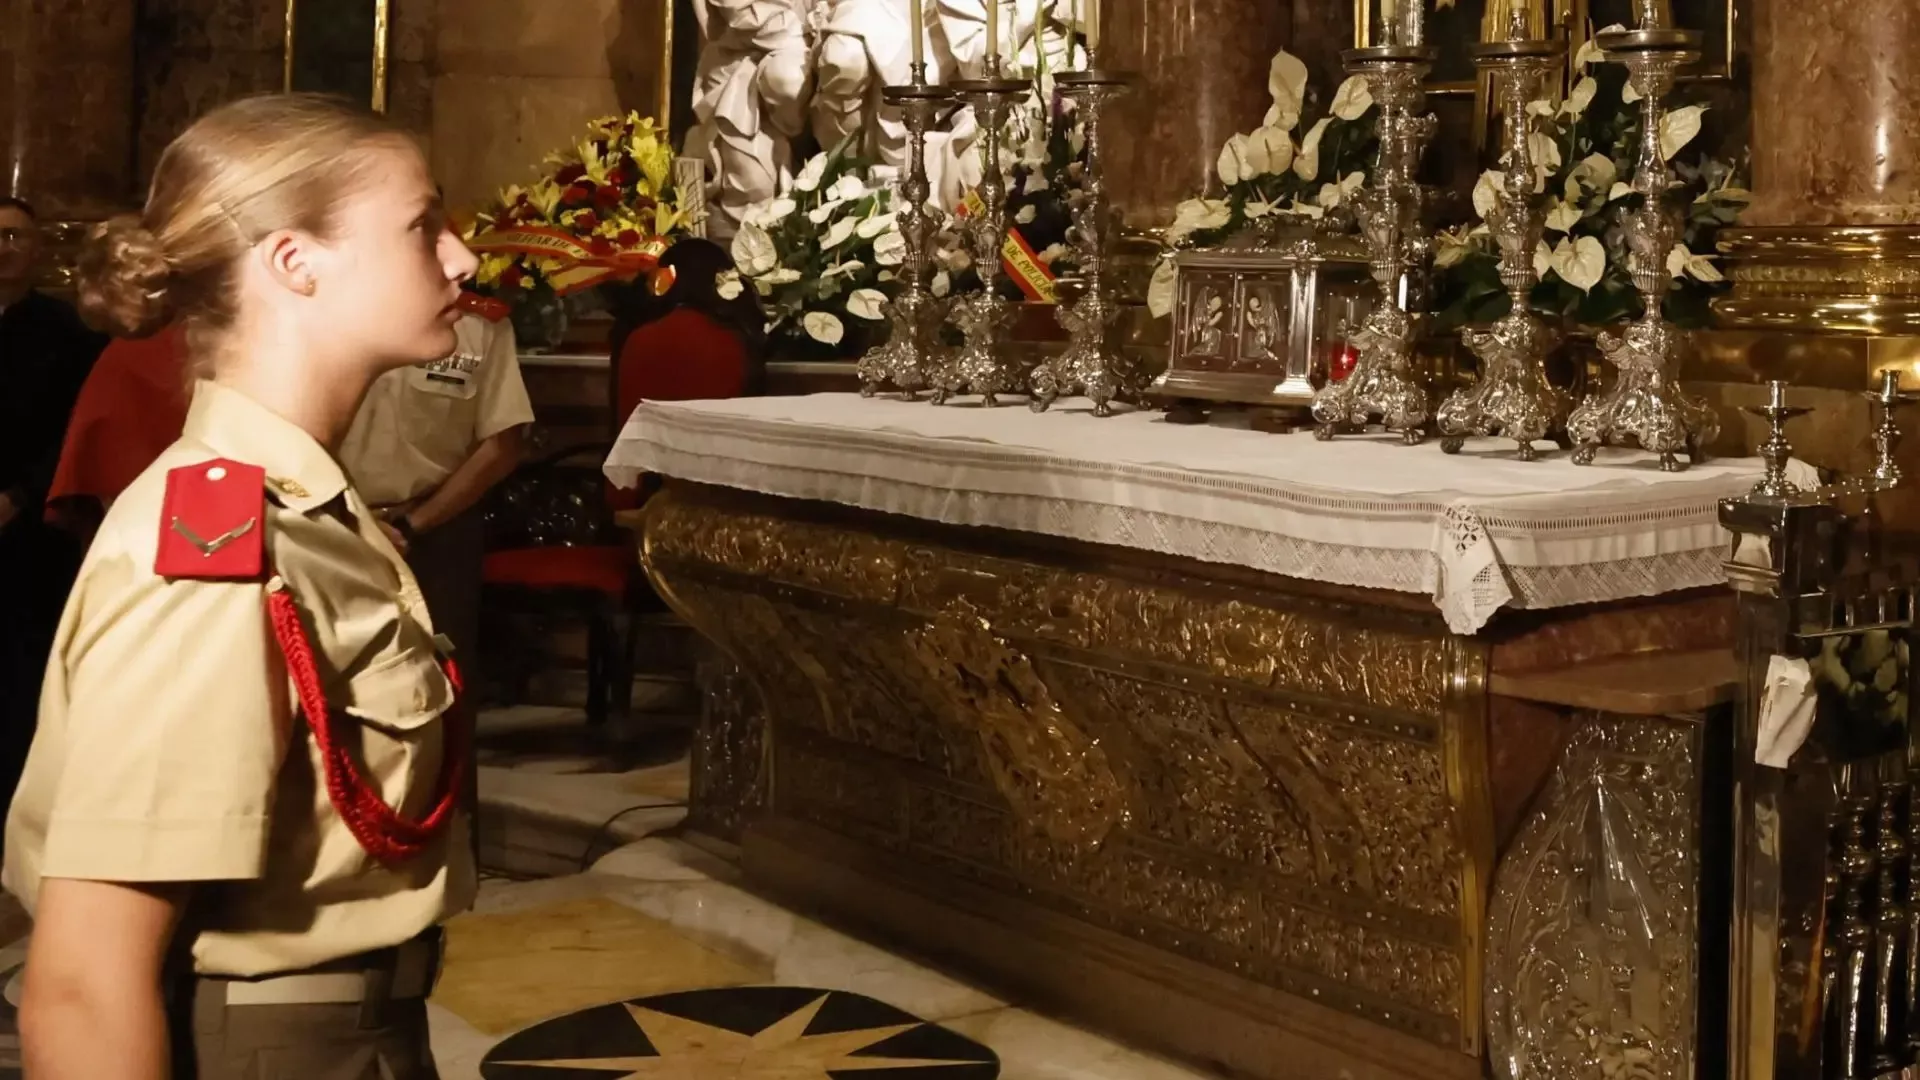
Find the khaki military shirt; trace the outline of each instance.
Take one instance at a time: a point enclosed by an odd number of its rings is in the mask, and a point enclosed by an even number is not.
[[[512,326],[466,313],[456,326],[458,341],[454,354],[443,361],[391,371],[381,376],[371,388],[341,448],[340,458],[355,486],[371,505],[382,508],[423,498],[439,487],[485,439],[535,419],[520,371]]]
[[[5,887],[32,910],[43,877],[134,883],[204,882],[192,900],[193,955],[202,974],[249,976],[287,972],[402,942],[470,904],[476,882],[464,813],[420,857],[390,870],[364,853],[328,799],[317,745],[292,704],[297,700],[267,617],[266,583],[166,580],[154,574],[167,471],[221,457],[262,467],[268,476],[263,525],[270,571],[283,577],[304,613],[329,702],[359,724],[356,742],[368,782],[407,818],[423,817],[441,793],[443,715],[453,691],[438,662],[432,625],[418,585],[334,460],[305,432],[235,390],[205,382],[197,388],[182,437],[115,502],[99,531],[65,610],[50,660],[35,737],[6,828]]]

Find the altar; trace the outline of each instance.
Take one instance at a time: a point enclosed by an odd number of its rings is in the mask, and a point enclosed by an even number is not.
[[[896,939],[959,970],[1142,1044],[1235,1073],[1266,1077],[1481,1077],[1487,1054],[1521,1044],[1552,1060],[1565,1019],[1588,1007],[1607,1051],[1691,1072],[1698,1038],[1693,976],[1713,898],[1700,892],[1704,733],[1733,676],[1718,503],[1753,486],[1759,463],[1724,459],[1665,474],[1646,453],[1606,449],[1595,466],[1513,461],[1490,439],[1453,456],[1370,437],[1336,441],[1172,424],[1143,411],[1100,420],[1071,400],[1048,413],[823,395],[642,406],[627,425],[605,468],[616,484],[657,472],[669,482],[645,512],[642,560],[663,597],[738,662],[751,691],[704,726],[696,752],[695,821],[739,839],[749,882],[797,905]],[[1617,917],[1600,896],[1639,900],[1648,935],[1603,957],[1593,945]],[[1595,808],[1595,776],[1617,802]]]

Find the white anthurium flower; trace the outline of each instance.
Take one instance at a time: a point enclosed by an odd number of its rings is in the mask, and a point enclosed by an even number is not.
[[[1597,92],[1598,86],[1597,80],[1589,75],[1581,78],[1574,86],[1559,111],[1561,116],[1580,117],[1592,102]]]
[[[1564,238],[1552,249],[1547,262],[1548,267],[1566,282],[1587,292],[1601,280],[1605,273],[1606,261],[1605,247],[1599,239],[1590,235],[1576,238]],[[1536,251],[1536,267],[1540,259]]]
[[[1449,268],[1463,261],[1472,251],[1474,246],[1471,232],[1463,227],[1449,230],[1443,230],[1435,234],[1435,267],[1441,269]]]
[[[1068,254],[1068,249],[1064,243],[1054,243],[1037,253],[1035,258],[1041,263],[1049,266],[1062,256]]]
[[[857,230],[859,221],[850,217],[845,217],[833,222],[820,242],[822,250],[829,250],[840,245],[853,237]]]
[[[1643,96],[1630,78],[1622,87],[1622,104],[1634,104],[1641,100]]]
[[[1724,281],[1724,276],[1712,262],[1713,256],[1695,254],[1683,244],[1676,244],[1668,256],[1667,264],[1671,277],[1690,276],[1702,282],[1715,283]]]
[[[862,260],[852,259],[836,263],[821,273],[822,280],[830,279],[841,276],[850,276],[864,269],[866,265]]]
[[[863,180],[857,174],[849,173],[839,178],[828,190],[829,198],[845,201],[849,201],[863,197],[868,190]]]
[[[1161,259],[1157,263],[1147,291],[1147,306],[1150,314],[1155,320],[1170,315],[1175,300],[1177,279],[1175,266],[1171,259]]]
[[[1269,89],[1275,107],[1279,114],[1274,125],[1290,132],[1296,125],[1304,102],[1308,78],[1307,66],[1299,58],[1283,49],[1276,53],[1270,66]]]
[[[737,271],[726,271],[716,277],[715,289],[718,296],[724,300],[735,300],[743,293],[743,285]]]
[[[1549,99],[1536,99],[1527,103],[1526,110],[1527,115],[1535,117],[1551,117],[1555,115],[1557,110],[1554,102]]]
[[[898,266],[904,261],[906,244],[902,235],[896,231],[881,234],[874,242],[873,254],[875,262],[884,266]]]
[[[846,200],[833,199],[822,203],[820,206],[809,212],[808,216],[810,221],[817,225],[825,224],[846,205]]]
[[[1610,202],[1636,194],[1636,190],[1630,184],[1615,181],[1609,190],[1608,195],[1608,201]]]
[[[1216,164],[1218,174],[1224,184],[1231,187],[1254,175],[1249,161],[1250,139],[1246,134],[1234,134],[1223,147]]]
[[[1277,126],[1283,117],[1279,106],[1275,105],[1270,107],[1263,116],[1262,127],[1270,127]]]
[[[1483,219],[1488,218],[1497,206],[1505,180],[1505,173],[1498,170],[1485,170],[1475,183],[1472,193],[1472,202],[1476,215]]]
[[[1330,110],[1332,116],[1345,121],[1358,120],[1373,104],[1369,86],[1364,75],[1352,75],[1342,82],[1335,93]]]
[[[1037,205],[1029,204],[1022,207],[1015,213],[1014,220],[1016,224],[1024,225],[1033,223],[1037,216]]]
[[[743,221],[731,242],[731,254],[738,270],[750,276],[756,276],[770,272],[778,263],[778,253],[770,236],[763,228],[749,221]]]
[[[1243,208],[1243,213],[1250,220],[1259,220],[1278,212],[1275,203],[1260,200],[1249,200]]]
[[[1553,253],[1552,248],[1542,239],[1537,244],[1534,252],[1533,266],[1536,277],[1544,278],[1553,268],[1552,263]]]
[[[827,154],[820,154],[809,160],[794,180],[794,188],[804,192],[811,192],[817,190],[823,180],[827,164]]]
[[[883,318],[886,301],[885,295],[878,290],[867,288],[853,290],[849,295],[845,305],[850,315],[875,322]]]
[[[1545,132],[1531,132],[1528,137],[1528,150],[1536,169],[1552,170],[1558,168],[1562,163],[1562,157],[1558,141],[1552,134]]]
[[[1043,171],[1035,170],[1026,177],[1021,193],[1028,195],[1033,195],[1049,189],[1050,184]]]
[[[1303,180],[1317,179],[1319,167],[1319,146],[1330,121],[1329,117],[1321,117],[1302,140],[1293,160],[1293,172]]]
[[[1222,199],[1191,199],[1183,202],[1176,208],[1176,219],[1167,231],[1166,240],[1171,244],[1183,241],[1196,232],[1219,228],[1231,221],[1231,204]]]
[[[844,339],[845,329],[841,321],[831,313],[816,311],[805,313],[802,323],[806,333],[815,340],[828,345],[837,345]]]
[[[1354,171],[1340,181],[1323,185],[1316,197],[1315,201],[1319,206],[1330,209],[1340,206],[1364,185],[1365,179],[1364,172]]]
[[[897,279],[894,271],[887,269],[882,269],[877,273],[876,278],[879,282],[884,283],[891,282]]]
[[[797,210],[797,204],[790,198],[780,197],[750,206],[743,216],[743,220],[751,222],[760,228],[771,228],[784,220]]]
[[[756,284],[771,287],[789,284],[799,281],[802,275],[799,270],[791,268],[781,267],[755,277]]]
[[[943,298],[951,292],[951,276],[947,270],[939,270],[932,278],[929,287],[931,294],[937,298]]]
[[[1625,31],[1625,26],[1621,24],[1612,24],[1597,32],[1594,37],[1583,44],[1576,54],[1575,65],[1583,69],[1592,64],[1606,61],[1605,53],[1598,45],[1596,39],[1602,35]]]
[[[1669,161],[1697,136],[1701,128],[1701,117],[1705,110],[1705,106],[1691,105],[1668,111],[1661,120],[1659,138],[1662,158]]]
[[[1579,201],[1583,196],[1582,191],[1600,192],[1608,191],[1617,177],[1617,169],[1611,158],[1603,154],[1593,153],[1575,164],[1568,177],[1565,187],[1566,198],[1570,201]]]
[[[1257,130],[1251,138],[1250,147],[1256,176],[1276,175],[1286,172],[1292,164],[1294,156],[1294,148],[1289,132],[1278,127],[1269,126]]]
[[[897,212],[888,212],[865,219],[858,224],[856,234],[862,239],[872,239],[895,228],[897,217]]]
[[[1547,231],[1568,232],[1584,217],[1581,208],[1577,203],[1558,199],[1548,211],[1544,224]]]

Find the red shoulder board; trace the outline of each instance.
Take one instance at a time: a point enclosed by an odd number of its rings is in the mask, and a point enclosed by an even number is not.
[[[261,579],[265,568],[265,469],[224,459],[173,469],[167,476],[155,570],[160,577],[171,579],[234,581]]]
[[[503,301],[463,291],[460,296],[457,305],[461,311],[479,316],[490,322],[499,322],[507,318],[511,313],[511,307]]]

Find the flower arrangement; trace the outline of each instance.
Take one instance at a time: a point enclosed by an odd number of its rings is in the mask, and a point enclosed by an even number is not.
[[[1026,246],[1045,279],[1021,283],[1011,274],[1002,275],[997,286],[1006,298],[1052,301],[1052,279],[1079,269],[1078,250],[1070,241],[1069,230],[1085,199],[1083,185],[1086,157],[1086,134],[1070,99],[1042,90],[1052,80],[1037,78],[1034,91],[1010,123],[1008,143],[1018,148],[1008,173],[1006,211],[1010,229],[1018,233],[1017,243]],[[977,291],[982,283],[956,222],[936,238],[933,290],[939,296]]]
[[[731,245],[735,268],[722,276],[717,285],[722,297],[738,296],[746,286],[756,290],[766,311],[769,339],[802,356],[829,357],[858,355],[884,320],[887,295],[905,255],[905,242],[898,230],[888,180],[850,151],[850,140],[807,161],[788,193],[749,207]]]
[[[1296,144],[1294,136],[1308,102],[1308,73],[1304,63],[1284,49],[1275,55],[1270,68],[1269,87],[1273,100],[1260,129],[1231,137],[1221,151],[1214,170],[1223,188],[1221,196],[1190,199],[1177,206],[1175,219],[1166,232],[1167,244],[1172,248],[1216,246],[1248,230],[1288,221],[1309,222],[1346,215],[1348,202],[1365,184],[1377,153],[1376,108],[1364,76],[1350,76],[1337,88],[1327,114],[1317,119]],[[1173,262],[1162,258],[1149,291],[1149,309],[1155,317],[1165,316],[1172,306]]]
[[[1623,217],[1645,200],[1631,186],[1643,120],[1623,66],[1602,63],[1601,51],[1590,42],[1575,58],[1580,75],[1562,103],[1538,99],[1527,107],[1534,126],[1529,145],[1538,176],[1536,189],[1547,202],[1544,236],[1534,255],[1540,278],[1529,299],[1535,310],[1586,325],[1605,325],[1640,316],[1643,305],[1629,275]],[[1690,105],[1668,111],[1662,122],[1659,146],[1679,182],[1674,195],[1688,204],[1681,235],[1667,262],[1676,283],[1663,304],[1665,317],[1684,328],[1706,325],[1710,298],[1727,287],[1711,255],[1719,229],[1734,222],[1750,196],[1734,184],[1734,167],[1700,152],[1679,159],[1701,131],[1704,106]],[[1498,278],[1498,255],[1485,220],[1505,174],[1491,169],[1481,176],[1472,193],[1477,221],[1437,234],[1435,241],[1437,330],[1495,320],[1508,312],[1509,300]]]
[[[481,257],[476,286],[513,304],[537,296],[561,296],[651,268],[684,222],[684,212],[672,183],[672,148],[666,131],[638,113],[597,119],[573,145],[545,158],[546,173],[527,187],[512,185],[501,192],[497,204],[478,215],[466,233],[468,243]]]

